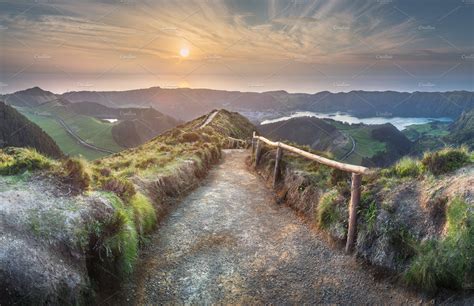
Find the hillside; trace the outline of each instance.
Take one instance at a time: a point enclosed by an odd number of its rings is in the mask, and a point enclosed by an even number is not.
[[[27,147],[36,149],[39,152],[43,154],[54,158],[58,158],[64,156],[60,149],[51,137],[35,124],[30,121],[13,108],[0,101],[0,148],[13,146],[14,147]]]
[[[142,144],[161,133],[177,125],[181,122],[152,108],[116,108],[108,107],[92,102],[83,102],[73,103],[62,97],[36,87],[27,90],[4,96],[6,100],[30,120],[38,125],[53,138],[65,154],[75,156],[83,156],[90,160],[99,158],[115,152],[119,152],[125,148],[132,147]],[[116,122],[107,122],[111,119]]]
[[[237,146],[235,139],[249,140],[255,127],[243,116],[222,109],[176,127],[138,147],[126,150],[92,162],[71,158],[60,161],[47,158],[26,149],[0,150],[0,214],[4,228],[0,233],[0,287],[0,299],[8,304],[20,300],[26,303],[81,304],[99,303],[120,290],[117,286],[132,274],[141,254],[140,247],[146,244],[157,223],[191,190],[200,185],[208,170],[220,160],[222,149]],[[356,254],[370,264],[400,275],[406,283],[431,290],[448,286],[462,288],[469,285],[472,275],[466,267],[472,266],[472,258],[464,256],[472,251],[471,209],[473,196],[473,154],[463,149],[448,149],[428,154],[421,160],[405,159],[387,169],[374,169],[373,173],[364,176]],[[273,216],[267,220],[288,220],[297,217],[286,212],[283,219],[281,207],[269,207],[274,201],[261,194],[275,194],[279,203],[285,202],[312,222],[338,244],[345,239],[347,228],[347,205],[350,194],[349,176],[285,152],[281,179],[275,193],[266,192],[252,193],[258,181],[243,165],[231,165],[236,162],[243,162],[245,151],[240,151],[239,158],[230,162],[231,168],[221,169],[218,175],[226,175],[227,180],[218,184],[215,176],[186,201],[204,198],[193,208],[206,211],[217,204],[210,199],[223,193],[213,188],[237,188],[231,197],[225,194],[222,201],[238,201],[242,194],[263,206],[237,205],[234,212],[223,210],[226,214],[243,218],[245,224],[236,224],[212,214],[185,237],[201,234],[211,240],[194,241],[190,253],[208,256],[208,251],[232,246],[233,240],[207,231],[215,226],[227,232],[222,226],[244,226],[252,219],[252,229],[259,232],[272,229],[248,211],[249,207],[264,215],[263,209],[268,208]],[[169,256],[156,251],[150,267],[169,270],[166,265],[169,260],[173,266],[196,257],[174,252]],[[269,182],[272,178],[275,150],[264,147],[259,172]],[[297,265],[291,264],[300,257],[281,256],[275,243],[268,248],[294,271]],[[372,137],[389,134],[394,128],[382,124]],[[155,284],[139,270],[137,275],[146,286]],[[293,232],[285,228],[275,240],[279,241]],[[260,277],[257,260],[251,266],[256,277]],[[183,245],[171,245],[186,248],[187,238],[176,237]],[[171,219],[194,213],[185,209]],[[446,280],[451,269],[457,269],[455,278]],[[392,141],[403,146],[403,139],[395,135]],[[184,228],[188,224],[177,224],[171,230]],[[309,228],[301,227],[297,226],[299,232],[308,232]],[[235,171],[245,180],[232,176]],[[321,239],[307,233],[311,239]],[[243,249],[231,247],[232,252]],[[435,267],[425,274],[427,267]],[[370,283],[370,276],[363,280]]]
[[[321,92],[313,94],[289,93],[282,91],[277,91],[258,93],[200,89],[172,89],[156,87],[151,88],[117,92],[99,92],[85,91],[65,93],[61,96],[73,102],[90,101],[113,107],[130,107],[136,104],[145,103],[171,116],[185,120],[205,113],[215,108],[224,107],[228,109],[244,113],[250,118],[257,120],[262,116],[271,116],[288,113],[295,111],[333,112],[342,111],[358,117],[372,117],[381,115],[393,117],[447,117],[456,118],[464,111],[474,109],[474,97],[472,92],[462,91],[442,92],[416,92],[412,93],[388,91],[383,92],[353,91],[346,93]]]
[[[462,113],[458,119],[449,127],[448,132],[449,130],[449,135],[445,136],[446,141],[456,145],[461,145],[463,144],[468,146],[471,150],[474,149],[474,110],[470,110],[472,111]]]
[[[285,121],[262,125],[258,126],[259,132],[266,137],[275,140],[284,140],[295,143],[299,145],[306,145],[315,150],[322,151],[326,151],[332,154],[335,159],[343,160],[349,163],[373,167],[385,167],[391,165],[402,157],[410,153],[413,145],[411,141],[401,132],[391,124],[372,125],[360,124],[349,124],[329,119],[320,119],[312,117],[302,117],[298,118],[293,118]]]
[[[112,127],[112,135],[114,140],[120,145],[128,148],[137,146],[144,143],[159,134],[178,125],[181,121],[175,119],[160,112],[153,108],[110,108],[94,102],[78,102],[69,104],[67,107],[74,112],[79,114],[93,117],[99,119],[113,119],[119,122]]]
[[[2,221],[0,263],[0,301],[10,304],[19,300],[27,304],[90,304],[94,299],[94,290],[105,292],[113,289],[132,272],[139,255],[139,247],[147,240],[147,236],[170,209],[177,203],[177,199],[198,185],[211,166],[219,160],[222,148],[230,145],[228,136],[245,139],[251,135],[253,126],[240,115],[221,110],[205,128],[198,128],[207,117],[203,116],[169,131],[139,147],[127,150],[90,163],[76,158],[59,161],[47,158],[26,149],[0,150],[0,217]]]
[[[305,145],[315,150],[333,152],[335,156],[342,157],[352,149],[352,141],[335,127],[324,120],[312,117],[302,117],[300,118],[293,118],[283,122],[279,122],[262,125],[259,125],[257,129],[260,134],[276,141],[281,141],[285,140],[291,142],[301,145]]]
[[[474,280],[474,260],[472,256],[474,241],[474,154],[463,149],[450,149],[425,154],[421,160],[404,158],[391,167],[382,169],[373,169],[372,173],[363,176],[361,200],[358,209],[358,231],[355,251],[357,258],[377,268],[385,274],[393,275],[400,283],[430,293],[430,299],[439,290],[443,288],[455,289],[469,297],[469,291]],[[333,245],[342,246],[347,238],[348,205],[351,193],[350,174],[318,164],[286,151],[283,156],[281,176],[274,190],[277,203],[285,203],[326,235]],[[265,146],[260,162],[256,169],[269,186],[273,186],[273,167],[276,150]],[[456,291],[449,293],[450,299],[455,299]],[[249,157],[248,164],[254,166],[255,160]]]

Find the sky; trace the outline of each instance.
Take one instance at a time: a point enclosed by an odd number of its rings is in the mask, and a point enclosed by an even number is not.
[[[474,90],[474,0],[413,0],[409,1],[381,0],[320,1],[316,0],[200,0],[172,1],[122,0],[80,1],[68,0],[0,1],[0,93],[7,93],[36,86],[58,93],[69,91],[92,90],[122,90],[158,86],[166,88],[188,87],[261,92],[276,90],[312,93],[327,90],[333,92],[357,90],[437,91]]]

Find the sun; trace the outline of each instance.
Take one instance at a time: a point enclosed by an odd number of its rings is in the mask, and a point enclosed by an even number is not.
[[[180,56],[184,58],[189,56],[189,52],[190,53],[188,48],[186,47],[184,47],[180,49],[180,53],[179,51]]]

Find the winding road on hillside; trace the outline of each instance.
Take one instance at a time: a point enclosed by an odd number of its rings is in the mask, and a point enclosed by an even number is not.
[[[331,248],[325,240],[287,206],[275,204],[273,195],[260,178],[248,170],[245,163],[249,151],[239,150],[225,150],[223,161],[212,169],[202,185],[190,194],[172,211],[152,237],[150,243],[142,255],[136,271],[130,282],[112,299],[114,304],[128,304],[147,305],[156,304],[270,303],[274,304],[301,303],[385,304],[398,303],[417,303],[421,298],[413,295],[383,279],[378,280],[351,256],[344,255],[341,250]]]

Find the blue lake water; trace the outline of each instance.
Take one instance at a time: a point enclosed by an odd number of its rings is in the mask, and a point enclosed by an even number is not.
[[[266,124],[283,121],[293,118],[304,117],[315,117],[323,119],[331,119],[352,124],[360,123],[369,124],[380,124],[389,123],[393,124],[396,128],[400,130],[404,130],[407,126],[415,124],[423,124],[435,121],[446,122],[452,122],[453,120],[447,117],[434,118],[416,117],[376,117],[360,118],[339,112],[335,113],[322,113],[302,111],[300,112],[296,112],[288,116],[281,117],[264,121],[260,124]]]

